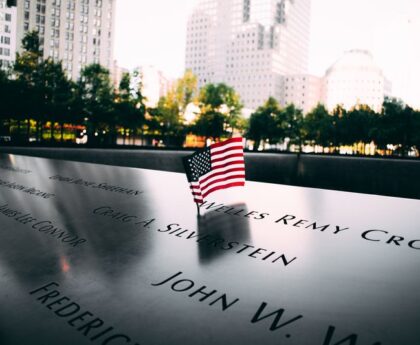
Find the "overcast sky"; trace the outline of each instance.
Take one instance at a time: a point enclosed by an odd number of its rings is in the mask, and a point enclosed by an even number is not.
[[[416,106],[420,108],[420,93],[417,86],[420,79],[420,0],[312,0],[311,27],[311,38],[309,72],[318,75],[323,75],[325,71],[347,49],[360,48],[370,50],[378,64],[392,82],[394,93],[404,98],[411,103],[416,102]],[[117,0],[115,56],[121,67],[133,68],[140,65],[151,64],[162,70],[172,77],[179,77],[184,69],[184,56],[187,18],[198,0]]]

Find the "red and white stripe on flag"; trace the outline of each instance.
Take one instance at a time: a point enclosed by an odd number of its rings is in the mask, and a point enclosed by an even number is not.
[[[235,137],[222,142],[213,144],[210,147],[211,165],[211,170],[207,173],[199,177],[198,181],[190,183],[195,203],[203,203],[206,196],[218,190],[241,186],[245,186],[245,166],[243,148],[243,139],[240,137]]]

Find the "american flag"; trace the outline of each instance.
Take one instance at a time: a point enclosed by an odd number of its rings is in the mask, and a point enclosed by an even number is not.
[[[240,186],[244,186],[245,182],[245,169],[243,149],[243,139],[240,137],[235,137],[222,142],[213,144],[209,147],[198,151],[191,155],[184,158],[184,165],[194,200],[197,203],[203,203],[206,196],[215,191],[232,187]]]

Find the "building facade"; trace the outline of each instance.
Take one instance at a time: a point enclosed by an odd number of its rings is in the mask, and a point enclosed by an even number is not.
[[[318,103],[322,102],[322,90],[323,78],[307,74],[300,74],[296,75],[285,75],[283,83],[283,92],[280,103],[283,107],[293,103],[297,108],[302,109],[303,113],[306,114],[312,110]]]
[[[16,7],[12,6],[13,2],[4,0],[0,0],[0,68],[5,69],[14,61],[16,52],[16,26],[17,22],[16,11]]]
[[[348,110],[359,104],[368,105],[371,109],[380,112],[385,96],[391,96],[391,84],[385,77],[382,71],[375,62],[371,54],[365,50],[354,49],[347,52],[328,69],[324,77],[323,90],[323,99],[324,103],[329,110],[333,110],[337,105],[341,105]]]
[[[239,93],[246,108],[254,109],[261,105],[271,96],[281,101],[283,86],[283,76],[287,74],[299,74],[306,73],[307,68],[309,44],[310,14],[310,0],[202,0],[190,16],[187,27],[186,58],[186,69],[191,69],[198,77],[199,88],[208,83],[216,83],[223,82],[233,87]]]
[[[20,42],[26,33],[31,30],[38,30],[44,58],[50,57],[57,61],[62,61],[63,66],[69,77],[76,79],[80,74],[81,69],[88,64],[97,63],[111,70],[113,66],[113,57],[115,5],[115,0],[17,0],[17,24],[16,41]],[[20,43],[16,50],[21,49]]]
[[[136,89],[140,88],[143,96],[147,99],[145,103],[147,107],[156,107],[158,104],[160,98],[166,95],[170,90],[173,85],[173,80],[166,76],[162,71],[151,65],[142,66],[135,68],[131,74],[132,89]]]
[[[113,66],[111,70],[110,69],[110,74],[114,88],[117,90],[118,89],[123,76],[126,73],[130,73],[130,71],[126,68],[119,66],[117,61],[115,59],[113,65]]]

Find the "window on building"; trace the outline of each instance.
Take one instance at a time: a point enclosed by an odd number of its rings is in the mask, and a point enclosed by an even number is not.
[[[10,37],[2,36],[1,35],[0,43],[8,45],[10,45]]]

